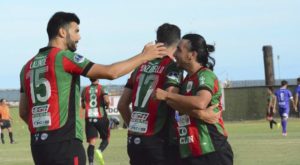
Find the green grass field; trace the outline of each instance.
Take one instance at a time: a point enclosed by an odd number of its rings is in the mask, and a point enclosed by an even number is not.
[[[231,143],[234,153],[234,164],[237,165],[300,165],[300,119],[290,119],[288,125],[288,137],[281,137],[281,129],[277,129],[269,130],[267,122],[262,120],[258,121],[232,122],[226,122],[225,125],[229,133],[229,142]],[[7,130],[4,130],[6,142],[6,144],[0,144],[0,165],[32,165],[33,163],[31,156],[29,141],[29,136],[27,128],[18,116],[16,109],[11,109],[11,112],[14,119],[13,124],[13,130],[15,139],[18,144],[9,144],[9,142]],[[107,165],[128,165],[128,157],[126,151],[126,130],[120,129],[118,130],[112,130],[110,144],[103,154]],[[84,144],[86,148],[86,143],[84,143]]]

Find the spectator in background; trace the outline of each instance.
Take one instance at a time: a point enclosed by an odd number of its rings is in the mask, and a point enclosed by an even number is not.
[[[289,116],[290,108],[290,101],[291,101],[294,107],[295,111],[297,111],[296,107],[294,103],[293,97],[291,91],[287,89],[288,85],[288,83],[286,80],[282,80],[284,81],[281,81],[281,85],[280,89],[276,90],[276,92],[275,93],[278,105],[279,112],[280,118],[281,116],[282,134],[283,136],[287,136],[287,121]]]
[[[267,90],[268,97],[267,98],[267,106],[266,119],[269,121],[270,125],[270,129],[274,128],[273,127],[273,124],[277,125],[278,129],[280,126],[280,124],[275,121],[274,118],[273,118],[276,111],[276,97],[273,92],[274,91],[273,87],[269,86]]]
[[[297,79],[297,86],[295,92],[295,105],[298,112],[298,116],[300,119],[300,111],[299,113],[300,105],[300,101],[299,103],[300,97],[300,77],[298,78]]]
[[[9,112],[9,107],[6,100],[5,99],[1,99],[0,102],[0,118],[1,124],[0,122],[1,128],[3,130],[6,129],[7,129],[9,133],[10,143],[13,144],[16,142],[13,139],[13,134],[11,126],[11,121],[12,119]],[[3,145],[5,143],[4,136],[4,132],[2,131],[1,133],[1,141]]]

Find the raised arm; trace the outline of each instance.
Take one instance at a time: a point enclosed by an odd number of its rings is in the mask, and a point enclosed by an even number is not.
[[[158,43],[158,44],[146,44],[142,52],[142,53],[139,54],[133,57],[123,61],[114,63],[110,65],[94,64],[88,72],[86,77],[95,78],[103,78],[112,80],[120,77],[128,73],[134,69],[138,66],[145,62],[156,58],[160,58],[164,57],[167,53],[166,51],[166,47],[164,47],[162,43]]]

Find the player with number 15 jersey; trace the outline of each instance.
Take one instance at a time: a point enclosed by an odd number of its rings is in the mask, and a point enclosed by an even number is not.
[[[46,143],[62,141],[75,138],[81,140],[83,139],[82,128],[80,122],[78,113],[79,113],[80,100],[76,100],[76,98],[80,98],[80,75],[84,76],[89,70],[93,63],[82,56],[67,50],[62,50],[58,48],[45,47],[45,48],[40,49],[39,53],[26,63],[22,70],[20,75],[21,83],[21,92],[23,92],[27,95],[30,112],[29,110],[28,121],[29,129],[31,133],[31,143],[34,144]]]

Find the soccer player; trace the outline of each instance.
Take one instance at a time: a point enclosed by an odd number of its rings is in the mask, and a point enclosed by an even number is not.
[[[194,110],[202,111],[212,104],[219,104],[214,110],[216,112],[222,111],[222,106],[220,103],[222,95],[220,84],[216,76],[212,71],[215,61],[209,54],[214,51],[214,46],[208,45],[203,37],[197,34],[187,34],[182,38],[174,55],[178,66],[186,70],[188,74],[181,84],[181,86],[179,94],[172,93],[158,88],[155,93],[156,99],[166,101],[168,105],[180,112],[177,118],[177,127],[179,139],[180,154],[183,162],[188,165],[208,164],[233,165],[233,153],[227,139],[227,134],[224,127],[224,123],[222,118],[219,118],[218,122],[214,124],[209,124],[200,119],[194,117],[188,114]]]
[[[291,91],[287,89],[288,85],[288,83],[286,80],[282,80],[284,81],[281,81],[281,85],[280,89],[276,90],[275,93],[276,99],[278,104],[279,114],[281,118],[282,131],[282,135],[285,136],[287,136],[287,121],[289,116],[290,108],[290,101],[291,101],[293,106],[295,110],[296,111],[297,111],[293,98]]]
[[[74,13],[60,12],[56,12],[50,19],[48,23],[47,30],[49,41],[48,45],[42,49],[25,64],[20,73],[20,79],[21,83],[19,112],[20,116],[28,126],[31,134],[31,148],[33,159],[36,164],[50,165],[57,164],[73,164],[86,165],[86,159],[85,152],[82,143],[83,134],[82,129],[82,124],[79,119],[80,101],[80,75],[91,78],[115,79],[126,74],[144,62],[165,56],[166,52],[166,48],[160,44],[147,44],[141,53],[129,59],[109,65],[96,64],[76,53],[75,52],[80,39],[79,28],[80,19]]]
[[[300,110],[299,112],[300,108],[300,77],[298,78],[297,79],[297,86],[295,90],[295,105],[296,109],[298,112],[298,116],[300,119]]]
[[[13,134],[11,125],[11,121],[12,119],[9,112],[9,106],[7,105],[7,101],[5,99],[1,99],[0,102],[0,112],[1,130],[7,129],[9,133],[10,143],[12,144],[16,143],[15,142],[13,138]],[[3,145],[5,142],[4,138],[4,134],[2,130],[1,135],[1,141]]]
[[[169,91],[178,92],[179,83],[181,79],[181,71],[177,68],[175,63],[173,60],[173,54],[175,51],[180,38],[180,29],[175,25],[165,23],[158,28],[157,33],[157,42],[162,42],[167,48],[167,56],[161,59],[155,59],[145,63],[138,67],[131,75],[126,85],[118,104],[118,108],[125,122],[128,126],[128,144],[127,149],[131,165],[139,165],[143,164],[147,165],[162,165],[166,163],[165,142],[168,132],[166,129],[167,125],[166,125],[169,114],[167,105],[164,103],[160,103],[151,97],[153,91],[158,87],[162,88]],[[129,107],[129,106],[132,102],[132,114]]]
[[[273,92],[273,87],[269,86],[267,90],[268,97],[267,100],[267,107],[266,118],[269,122],[270,126],[270,129],[273,129],[273,124],[277,125],[278,128],[281,125],[275,121],[274,118],[273,118],[276,111],[276,97]]]
[[[157,88],[161,88],[167,91],[176,93],[179,92],[179,84],[182,78],[182,71],[176,66],[173,55],[177,48],[177,45],[180,40],[180,29],[175,25],[165,23],[158,28],[157,33],[157,42],[163,42],[167,47],[168,55],[162,59],[156,59],[143,64],[136,69],[131,75],[126,85],[118,104],[118,108],[125,122],[128,126],[128,153],[131,165],[137,165],[146,164],[150,165],[173,164],[173,165],[180,164],[180,161],[176,155],[177,146],[176,144],[175,149],[172,145],[172,128],[171,118],[175,118],[175,111],[170,111],[165,102],[159,102],[152,97],[151,96],[153,91]],[[132,102],[132,114],[129,107],[129,106]]]
[[[87,151],[89,165],[94,165],[94,153],[96,141],[99,131],[100,137],[102,140],[96,152],[100,160],[101,164],[104,164],[102,153],[108,145],[109,141],[110,132],[109,127],[109,121],[105,109],[109,107],[109,97],[107,92],[103,86],[99,84],[98,79],[90,79],[91,84],[83,89],[81,97],[81,105],[84,110],[85,108],[85,129],[87,141],[89,144]]]

